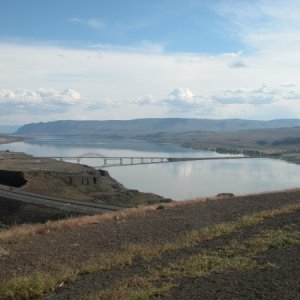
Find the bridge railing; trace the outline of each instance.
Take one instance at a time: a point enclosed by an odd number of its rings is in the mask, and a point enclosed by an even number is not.
[[[100,154],[89,153],[78,156],[68,156],[48,157],[63,160],[75,160],[79,165],[83,159],[101,159],[104,163],[99,167],[123,166],[135,165],[146,164],[152,164],[172,162],[189,161],[214,160],[232,160],[241,159],[266,158],[259,156],[256,157],[252,156],[233,156],[211,157],[155,157],[147,156],[149,157],[133,156],[105,156]]]

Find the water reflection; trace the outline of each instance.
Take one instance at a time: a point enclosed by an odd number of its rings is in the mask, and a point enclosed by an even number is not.
[[[128,187],[137,188],[142,187],[144,191],[153,192],[178,200],[193,197],[204,197],[219,194],[217,193],[230,192],[236,194],[252,193],[290,188],[299,187],[300,171],[299,166],[280,161],[267,159],[251,159],[253,160],[223,161],[200,161],[173,163],[161,165],[143,166],[137,166],[133,168],[119,167],[111,168],[110,173]]]
[[[235,194],[243,194],[298,187],[300,182],[300,166],[277,160],[265,159],[244,159],[246,160],[193,161],[159,164],[108,168],[110,174],[128,188],[137,189],[141,191],[156,193],[176,200],[198,197],[205,197],[224,192],[231,192]],[[46,156],[77,156],[91,152],[111,156],[151,156],[174,157],[198,157],[209,156],[213,157],[221,155],[214,152],[191,150],[169,145],[159,145],[137,141],[115,143],[110,141],[84,143],[76,141],[51,139],[46,139],[0,145],[0,150],[20,151],[35,155]],[[102,165],[103,160],[83,159],[82,163],[94,166]]]

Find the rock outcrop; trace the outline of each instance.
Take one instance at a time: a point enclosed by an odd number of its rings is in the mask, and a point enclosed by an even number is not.
[[[100,203],[120,205],[129,207],[136,206],[143,204],[151,204],[163,202],[169,202],[169,200],[157,195],[149,193],[144,193],[134,190],[128,189],[111,177],[107,171],[103,170],[98,170],[88,166],[68,163],[51,159],[33,157],[20,153],[2,153],[0,156],[0,184],[16,187],[26,191],[41,194],[57,197]]]

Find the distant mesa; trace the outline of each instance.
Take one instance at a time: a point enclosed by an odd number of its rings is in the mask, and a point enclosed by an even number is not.
[[[225,132],[254,129],[268,129],[281,128],[300,127],[300,119],[282,119],[266,121],[235,119],[223,119],[219,120],[199,119],[171,118],[154,118],[150,119],[121,120],[97,121],[73,121],[69,120],[63,121],[57,121],[42,123],[32,123],[23,126],[16,131],[17,135],[31,136],[44,135],[83,135],[81,136],[92,135],[103,136],[115,138],[121,138],[141,135],[158,134],[162,132],[166,133],[198,131]]]

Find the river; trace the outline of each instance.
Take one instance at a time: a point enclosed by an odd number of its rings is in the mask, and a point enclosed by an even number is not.
[[[241,159],[243,160],[192,161],[145,165],[114,167],[107,168],[110,174],[127,188],[139,190],[145,192],[152,192],[171,199],[179,200],[211,196],[221,193],[229,192],[237,195],[300,187],[300,166],[283,161],[268,159]],[[210,151],[203,151],[183,148],[171,145],[161,145],[140,141],[118,142],[114,141],[96,142],[84,142],[76,140],[64,140],[60,138],[51,137],[41,139],[0,145],[0,150],[18,151],[38,156],[77,156],[87,153],[97,153],[107,156],[146,156],[169,157],[218,157],[223,155]],[[103,165],[102,159],[84,159],[80,162],[93,166]]]

